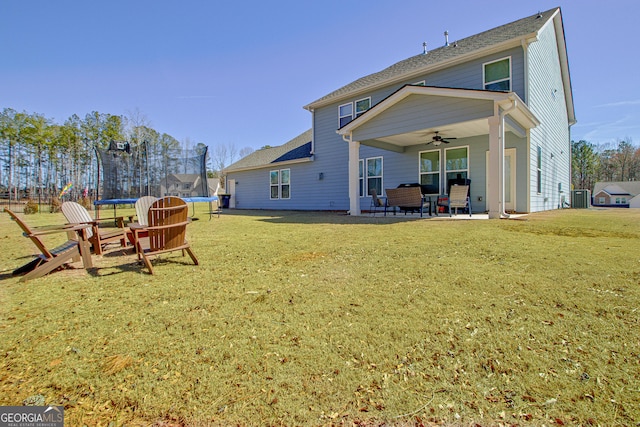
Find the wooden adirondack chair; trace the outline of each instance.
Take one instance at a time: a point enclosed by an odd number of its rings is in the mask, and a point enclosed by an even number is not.
[[[122,247],[126,247],[124,222],[122,217],[118,218],[93,219],[85,208],[76,202],[67,201],[63,203],[61,208],[63,213],[69,224],[90,224],[91,228],[88,231],[88,240],[92,243],[95,255],[101,255],[103,251],[103,246],[109,243],[120,241]],[[106,228],[99,227],[99,225],[106,221],[116,221],[116,227]]]
[[[158,200],[152,204],[148,211],[148,226],[131,226],[134,236],[135,244],[139,259],[141,258],[151,274],[155,274],[149,257],[160,254],[180,250],[188,253],[194,264],[198,265],[199,263],[189,244],[186,240],[186,227],[189,223],[188,216],[188,206],[185,201],[177,197],[165,197]],[[143,233],[147,233],[147,237],[143,237]]]
[[[14,271],[12,275],[18,275],[26,273],[19,281],[23,282],[43,276],[53,271],[71,261],[78,261],[82,258],[84,269],[93,267],[90,251],[90,247],[86,235],[91,226],[87,224],[65,225],[30,228],[25,222],[9,209],[4,209],[19,226],[22,230],[24,236],[29,238],[36,246],[41,253],[32,261]],[[43,235],[63,232],[72,237],[64,243],[54,248],[49,249],[42,239]]]

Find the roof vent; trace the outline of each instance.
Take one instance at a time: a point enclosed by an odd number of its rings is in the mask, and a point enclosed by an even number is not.
[[[538,13],[536,17],[536,19],[542,18],[542,14],[539,10]]]
[[[423,54],[427,54],[427,42],[423,42],[422,47],[423,45]]]
[[[449,35],[448,31],[445,30],[444,34],[445,38],[445,46],[449,46],[449,41],[448,37]]]

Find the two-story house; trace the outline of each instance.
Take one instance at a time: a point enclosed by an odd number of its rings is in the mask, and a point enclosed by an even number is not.
[[[509,212],[534,212],[557,208],[569,201],[571,153],[570,128],[575,122],[574,108],[561,11],[556,8],[450,43],[399,62],[381,71],[361,78],[306,105],[312,117],[312,129],[279,147],[257,151],[227,168],[227,190],[231,195],[231,207],[251,209],[346,210],[356,216],[370,207],[372,189],[384,196],[385,189],[408,183],[418,183],[431,194],[445,194],[452,179],[469,179],[473,212],[488,212],[491,218],[503,217]]]

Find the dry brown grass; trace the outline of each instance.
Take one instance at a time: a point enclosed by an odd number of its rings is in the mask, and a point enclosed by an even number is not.
[[[332,213],[234,212],[209,220],[205,217],[189,226],[190,241],[202,264],[195,267],[176,253],[157,262],[156,277],[142,273],[132,254],[116,249],[95,261],[97,268],[87,275],[82,269],[62,271],[23,285],[7,275],[32,249],[5,215],[0,215],[0,249],[3,254],[0,319],[0,405],[14,405],[35,394],[45,395],[47,403],[64,405],[69,425],[153,425],[157,426],[264,425],[634,425],[640,420],[640,303],[640,213],[633,210],[571,210],[535,214],[522,221],[437,221],[399,218],[355,218]],[[27,221],[56,222],[54,213],[29,216]]]

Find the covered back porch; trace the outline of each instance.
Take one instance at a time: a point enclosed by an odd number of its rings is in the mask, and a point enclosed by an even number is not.
[[[526,166],[520,167],[517,174],[521,190],[529,181],[529,130],[538,125],[539,121],[515,93],[407,85],[337,131],[349,145],[349,195],[351,215],[360,215],[362,210],[361,168],[362,154],[369,147],[385,150],[393,157],[397,158],[418,155],[418,168],[402,166],[402,162],[386,161],[384,187],[399,185],[398,179],[430,186],[432,193],[447,193],[447,182],[452,178],[472,179],[472,186],[485,186],[480,193],[486,195],[486,200],[472,202],[483,212],[487,211],[489,218],[500,218],[506,216],[510,195],[516,188],[512,178],[514,171],[507,162],[513,154],[507,146],[505,134],[509,135],[511,146],[518,146],[518,155]],[[473,164],[469,164],[470,150],[474,157]],[[443,163],[441,150],[448,156]],[[528,199],[528,192],[518,196]],[[377,193],[382,194],[385,188],[379,188]],[[450,167],[454,163],[465,167]]]

